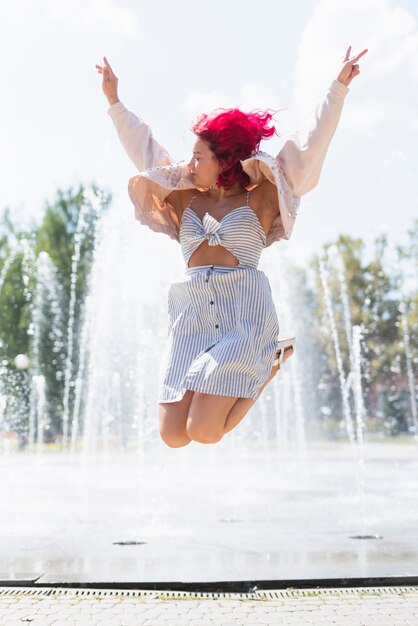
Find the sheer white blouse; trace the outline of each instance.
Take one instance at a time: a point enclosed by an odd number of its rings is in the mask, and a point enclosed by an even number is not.
[[[300,197],[317,185],[328,148],[339,121],[345,97],[350,89],[338,80],[333,81],[304,127],[288,138],[276,157],[259,150],[241,162],[251,181],[248,188],[253,188],[266,178],[277,187],[279,211],[267,236],[266,247],[279,240],[290,238],[300,203]],[[156,141],[149,126],[130,111],[120,101],[108,107],[108,111],[123,146],[139,173],[129,180],[128,191],[135,208],[135,218],[155,231],[165,233],[175,240],[179,239],[178,225],[172,217],[175,213],[166,198],[174,190],[196,188],[190,178],[186,162],[174,162],[165,148]]]

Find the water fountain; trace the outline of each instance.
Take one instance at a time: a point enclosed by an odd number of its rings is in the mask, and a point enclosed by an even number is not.
[[[42,416],[45,410],[45,387],[36,365],[36,343],[42,335],[41,318],[34,312],[32,331],[33,347],[31,432],[40,454],[8,455],[0,488],[5,533],[11,536],[10,551],[0,562],[4,575],[39,577],[39,583],[68,580],[210,580],[347,577],[414,573],[417,535],[413,506],[417,456],[413,446],[371,449],[364,440],[365,410],[362,389],[362,329],[351,322],[342,264],[338,270],[345,336],[349,352],[349,372],[344,371],[344,357],[330,295],[327,264],[321,264],[321,276],[338,366],[343,409],[349,443],[309,442],[306,398],[316,391],[307,389],[306,378],[315,362],[305,350],[303,316],[292,307],[285,266],[287,257],[278,246],[268,251],[261,267],[269,276],[282,330],[295,328],[299,340],[295,354],[242,423],[215,446],[191,445],[174,451],[159,439],[155,409],[157,372],[166,334],[168,286],[183,270],[177,244],[149,232],[115,209],[102,216],[98,232],[88,294],[83,307],[77,355],[71,347],[74,328],[74,288],[70,305],[70,320],[64,334],[69,341],[65,370],[66,439],[72,454],[51,454],[42,448]],[[44,256],[38,269],[40,284],[31,302],[57,301],[48,287],[48,260]],[[368,528],[381,537],[379,552],[365,542],[354,543],[350,536],[365,536]],[[80,248],[73,258],[71,285],[75,285]],[[26,537],[30,537],[31,554],[25,553]],[[387,494],[393,505],[388,511]]]
[[[319,269],[321,281],[324,293],[325,302],[334,346],[340,385],[342,400],[342,411],[346,426],[346,428],[350,443],[354,446],[355,442],[355,433],[349,398],[349,391],[351,383],[351,372],[346,376],[344,369],[341,348],[334,315],[334,311],[331,299],[331,295],[329,287],[328,271],[323,260],[319,260]]]
[[[69,316],[67,328],[67,335],[66,339],[67,353],[64,369],[64,387],[63,410],[63,437],[62,441],[64,450],[67,446],[69,433],[69,410],[70,388],[74,386],[73,379],[74,321],[75,323],[75,310],[78,268],[83,240],[86,235],[88,223],[86,218],[88,214],[92,209],[99,215],[101,211],[100,197],[86,190],[84,194],[84,199],[80,209],[77,226],[74,236],[74,253],[72,258],[71,275],[70,282],[71,286],[70,291]]]
[[[414,435],[415,440],[418,441],[418,419],[417,398],[415,380],[413,368],[413,360],[411,344],[411,337],[408,324],[407,313],[407,309],[404,301],[402,301],[400,306],[402,330],[406,361],[407,375],[412,421],[410,428]]]
[[[59,282],[56,270],[48,254],[44,251],[39,254],[35,264],[35,288],[31,303],[31,322],[28,333],[32,336],[32,350],[30,366],[30,370],[32,377],[32,384],[29,423],[29,444],[32,448],[36,440],[39,452],[42,445],[45,425],[43,415],[47,393],[46,382],[41,361],[41,351],[43,344],[51,345],[52,362],[58,372],[60,368],[60,356],[65,348],[62,333],[62,297],[61,293],[62,287]]]
[[[333,246],[328,251],[328,262],[337,272],[338,280],[343,311],[344,328],[349,358],[350,369],[347,375],[344,371],[342,355],[335,317],[328,277],[329,270],[322,258],[319,262],[319,268],[329,322],[331,330],[339,376],[342,401],[342,410],[352,451],[356,478],[361,533],[353,538],[381,538],[376,534],[367,534],[365,530],[366,520],[365,497],[365,463],[364,440],[365,416],[362,385],[361,360],[361,328],[357,325],[352,325],[350,313],[350,305],[348,297],[343,259],[337,247]],[[354,407],[354,420],[350,403],[350,392],[351,390]]]
[[[103,429],[110,435],[118,428],[118,420],[107,421],[115,412],[115,401],[111,392],[116,375],[118,382],[119,414],[123,417],[125,433],[143,429],[146,433],[148,445],[152,445],[159,439],[156,417],[157,372],[167,330],[167,295],[169,283],[182,273],[181,260],[174,257],[178,250],[173,247],[171,256],[165,261],[153,263],[151,271],[138,272],[137,268],[145,269],[144,257],[158,258],[155,251],[160,246],[140,230],[132,229],[132,224],[121,224],[120,216],[109,213],[103,220],[102,231],[92,270],[90,296],[86,304],[84,325],[90,329],[81,334],[87,339],[82,342],[79,361],[86,369],[86,377],[77,376],[85,395],[83,446],[86,450],[98,449]],[[276,437],[273,407],[277,390],[273,383],[269,391],[254,408],[251,415],[251,426],[239,430],[242,441],[257,438],[264,444],[270,438],[276,438],[276,446],[284,443]],[[287,440],[303,444],[303,410],[300,400],[296,405],[296,418],[292,417],[293,430]],[[292,371],[292,376],[282,378],[279,385],[292,387],[297,373]],[[134,415],[139,411],[143,413],[143,422],[135,424]],[[168,253],[161,247],[161,259]],[[283,309],[283,298],[280,291],[280,305]],[[285,401],[283,411],[288,414]],[[294,401],[287,399],[287,406]],[[118,238],[113,237],[117,229]],[[279,399],[283,403],[283,392]]]

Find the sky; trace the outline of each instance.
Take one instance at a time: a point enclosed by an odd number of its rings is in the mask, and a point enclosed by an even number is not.
[[[95,68],[105,54],[119,80],[119,99],[131,110],[150,124],[155,136],[176,160],[189,159],[193,138],[189,128],[192,118],[219,105],[281,109],[276,117],[279,136],[262,144],[261,149],[276,155],[285,138],[302,123],[339,71],[348,44],[356,52],[368,47],[369,51],[360,62],[361,74],[351,83],[338,129],[332,141],[318,186],[303,198],[291,240],[274,245],[284,245],[296,261],[304,262],[324,244],[343,233],[369,241],[384,231],[393,244],[403,243],[418,209],[417,173],[418,169],[418,2],[411,0],[267,0],[258,5],[251,0],[185,0],[150,2],[127,0],[0,0],[0,45],[2,96],[0,100],[0,211],[9,206],[14,219],[23,224],[40,219],[46,202],[54,202],[57,190],[97,182],[113,194],[113,210],[133,217],[133,207],[127,193],[128,179],[137,172],[123,150],[107,111],[108,105],[101,89],[101,77]]]

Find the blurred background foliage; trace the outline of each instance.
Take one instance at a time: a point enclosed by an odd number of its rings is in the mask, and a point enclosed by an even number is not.
[[[299,358],[302,363],[305,408],[314,432],[327,436],[334,436],[341,431],[342,416],[340,383],[330,317],[321,276],[321,264],[326,268],[328,289],[345,371],[350,371],[350,356],[345,327],[344,302],[345,296],[351,324],[361,327],[362,377],[367,430],[391,436],[413,431],[411,393],[416,394],[416,379],[408,379],[408,355],[410,372],[417,371],[418,292],[416,279],[418,260],[418,219],[409,228],[406,244],[393,248],[384,234],[376,237],[371,249],[361,240],[342,234],[324,246],[307,267],[292,266],[289,270],[292,305],[298,313],[298,342]],[[51,441],[62,434],[63,403],[66,367],[71,381],[76,379],[84,305],[88,289],[100,218],[110,205],[111,196],[93,185],[87,189],[81,186],[77,190],[57,191],[55,201],[47,204],[41,222],[23,230],[15,223],[10,208],[4,209],[0,222],[0,380],[1,407],[0,428],[27,432],[31,398],[31,376],[41,374],[45,377],[47,428]],[[31,366],[26,370],[17,368],[14,361],[17,354],[29,355]],[[69,401],[70,420],[74,400],[72,388]]]
[[[78,189],[58,190],[54,202],[46,204],[41,224],[31,224],[27,230],[22,230],[12,221],[10,208],[5,208],[0,224],[1,233],[0,246],[0,327],[1,393],[7,400],[4,407],[3,418],[13,428],[27,430],[31,391],[30,376],[41,374],[45,377],[46,409],[48,416],[48,429],[51,437],[62,432],[62,423],[64,384],[64,371],[68,350],[68,333],[72,276],[74,293],[71,372],[72,381],[78,369],[79,342],[82,323],[82,314],[96,243],[97,226],[102,211],[106,211],[111,201],[111,195],[105,193],[93,185],[88,189],[81,185]],[[28,355],[31,363],[29,370],[18,370],[13,361],[18,354]],[[39,262],[42,256],[48,270],[47,280],[40,290],[37,286],[39,280]],[[77,272],[72,272],[77,251]]]

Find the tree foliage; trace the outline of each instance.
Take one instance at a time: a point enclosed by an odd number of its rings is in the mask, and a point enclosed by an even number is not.
[[[322,351],[320,388],[324,390],[324,402],[331,406],[331,414],[338,420],[342,420],[341,398],[333,392],[340,387],[336,356],[335,342],[330,331],[330,312],[326,305],[324,282],[321,278],[320,263],[328,268],[326,281],[330,294],[331,307],[342,355],[344,371],[347,375],[351,368],[349,344],[352,338],[347,329],[347,317],[351,326],[360,326],[362,333],[362,362],[364,398],[370,427],[394,434],[408,431],[412,424],[409,392],[408,387],[402,311],[408,310],[409,327],[414,330],[411,338],[416,338],[416,291],[407,296],[400,287],[404,278],[399,269],[399,258],[410,263],[416,255],[416,245],[412,243],[418,230],[414,228],[409,232],[410,238],[406,246],[391,250],[386,236],[380,236],[375,239],[370,258],[366,259],[365,243],[361,240],[341,234],[336,241],[325,245],[322,253],[312,261],[316,279],[317,304],[315,314],[320,323],[316,326],[318,345]],[[416,339],[411,341],[416,372],[417,354]],[[348,307],[344,315],[344,286]]]
[[[416,383],[409,374],[417,371],[418,295],[416,285],[418,258],[418,219],[408,231],[407,243],[392,248],[384,235],[376,237],[373,246],[367,249],[363,240],[342,234],[323,246],[321,253],[314,257],[308,270],[293,265],[286,273],[289,278],[288,290],[292,300],[291,320],[298,336],[298,351],[304,363],[303,388],[309,416],[322,425],[324,431],[340,433],[342,421],[341,382],[337,361],[336,336],[340,347],[344,376],[348,375],[353,365],[350,349],[353,325],[361,328],[362,381],[368,428],[389,434],[411,431],[412,403]],[[14,222],[11,210],[6,207],[0,221],[0,418],[0,428],[28,432],[30,409],[33,404],[33,381],[40,376],[46,381],[45,422],[51,438],[62,433],[65,385],[71,384],[68,397],[70,417],[74,404],[74,381],[77,375],[83,312],[97,241],[100,216],[110,203],[111,197],[93,185],[89,188],[58,190],[54,200],[46,204],[41,221],[24,231]],[[31,360],[29,370],[18,370],[14,361],[17,354],[27,354]]]
[[[96,241],[97,226],[101,210],[108,208],[111,198],[94,185],[87,189],[80,185],[78,189],[58,190],[55,199],[46,205],[41,223],[32,227],[27,231],[19,231],[12,222],[9,209],[4,211],[1,223],[1,270],[4,280],[0,293],[0,356],[3,364],[1,393],[9,397],[4,416],[11,424],[27,427],[31,389],[30,377],[42,375],[45,379],[47,393],[46,402],[46,424],[51,436],[61,431],[62,404],[64,380],[64,369],[69,348],[68,335],[72,279],[74,294],[71,377],[77,369],[79,336],[82,320],[82,307],[88,288],[88,280],[93,258]],[[18,354],[27,354],[30,359],[29,371],[18,371],[13,361]],[[16,413],[16,406],[23,415]]]

